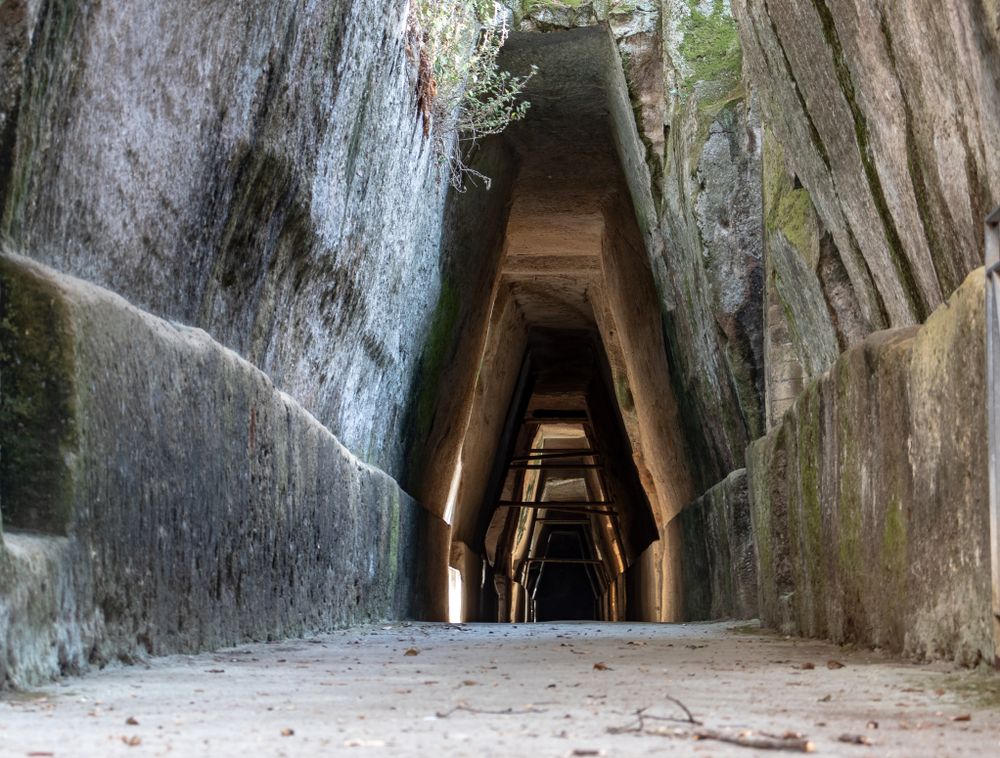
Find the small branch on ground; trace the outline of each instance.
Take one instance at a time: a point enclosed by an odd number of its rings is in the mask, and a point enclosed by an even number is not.
[[[674,721],[701,726],[703,722],[695,719],[689,708],[680,700],[670,695],[664,695],[665,699],[677,705],[685,714],[686,718],[681,718],[648,714],[649,707],[639,709],[634,712],[635,722],[631,724],[619,727],[609,727],[606,731],[611,734],[640,733],[646,730],[646,720],[655,721]]]
[[[435,715],[439,718],[447,718],[458,711],[462,711],[474,714],[497,715],[520,715],[546,713],[546,710],[533,707],[529,707],[522,709],[509,708],[496,710],[488,709],[478,709],[463,704],[459,704],[444,712],[437,712]]]
[[[702,725],[702,722],[695,719],[690,711],[685,704],[675,697],[666,694],[664,697],[678,706],[685,712],[688,722],[697,725]]]
[[[815,744],[800,734],[789,732],[784,735],[774,735],[746,730],[735,733],[729,733],[711,729],[701,729],[694,732],[691,736],[697,740],[707,739],[724,742],[750,748],[772,750],[782,750],[807,753],[815,751]]]
[[[776,735],[748,730],[728,732],[709,728],[690,729],[659,727],[647,728],[647,721],[672,721],[692,724],[702,728],[702,722],[695,719],[689,709],[678,699],[667,694],[666,698],[680,707],[686,715],[685,719],[647,714],[648,708],[637,709],[634,714],[634,722],[622,726],[608,727],[605,732],[613,735],[630,734],[682,738],[697,740],[714,740],[749,748],[765,750],[782,750],[795,752],[812,753],[815,749],[815,744],[799,733],[787,732],[783,735]]]

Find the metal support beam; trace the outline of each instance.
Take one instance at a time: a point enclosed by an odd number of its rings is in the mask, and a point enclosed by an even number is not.
[[[561,449],[556,451],[538,450],[530,450],[527,455],[516,456],[511,459],[512,462],[518,462],[544,460],[574,457],[581,457],[594,456],[598,455],[597,451],[589,449]]]
[[[513,461],[509,466],[510,469],[532,470],[586,470],[603,468],[603,465],[586,463],[579,464],[571,463],[550,463],[542,461],[532,463],[524,462],[518,463]]]
[[[613,500],[600,501],[580,500],[562,500],[558,501],[542,501],[536,502],[514,501],[501,501],[497,504],[502,507],[524,507],[547,508],[555,508],[567,506],[612,506],[615,504]]]
[[[992,617],[994,636],[994,665],[1000,668],[1000,207],[986,219],[985,228],[986,305],[987,372],[986,381],[988,406],[989,434],[988,445],[992,583]]]
[[[617,511],[611,508],[596,506],[570,505],[555,503],[510,503],[506,504],[500,504],[499,507],[508,508],[517,508],[521,507],[533,510],[549,510],[560,513],[564,512],[571,513],[575,513],[583,515],[600,514],[617,516]]]

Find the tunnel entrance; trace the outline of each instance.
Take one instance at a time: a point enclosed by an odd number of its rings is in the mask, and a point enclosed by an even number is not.
[[[539,330],[531,333],[526,360],[527,380],[511,404],[507,445],[495,462],[492,483],[479,510],[481,531],[473,544],[484,554],[497,599],[497,620],[523,621],[583,619],[613,621],[626,619],[626,571],[642,551],[657,538],[656,523],[637,474],[621,417],[609,389],[610,370],[597,337],[586,333]]]
[[[638,136],[619,55],[609,29],[603,26],[557,32],[512,34],[503,52],[503,65],[517,76],[539,66],[527,89],[530,113],[482,150],[494,163],[506,155],[510,177],[478,201],[466,194],[457,202],[503,229],[494,251],[464,252],[465,277],[481,277],[468,289],[488,297],[488,308],[466,307],[467,324],[455,353],[454,376],[464,383],[441,389],[424,502],[437,503],[451,529],[444,570],[451,570],[449,619],[508,621],[565,619],[626,620],[672,620],[680,617],[679,530],[675,517],[692,496],[689,468],[667,364],[660,303],[651,267],[653,234],[647,226],[655,215],[644,151]],[[475,360],[479,367],[462,375],[461,362]]]

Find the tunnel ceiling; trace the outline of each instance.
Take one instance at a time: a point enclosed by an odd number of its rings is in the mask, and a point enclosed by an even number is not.
[[[519,169],[512,198],[502,276],[505,285],[510,287],[529,325],[564,329],[595,328],[591,297],[602,276],[601,257],[606,230],[605,214],[612,198],[624,188],[624,180],[614,148],[607,93],[609,55],[615,51],[605,28],[595,27],[549,34],[524,33],[511,35],[503,51],[504,66],[513,72],[525,72],[534,64],[538,70],[530,82],[527,96],[532,104],[527,119],[510,127],[505,135],[516,156]]]

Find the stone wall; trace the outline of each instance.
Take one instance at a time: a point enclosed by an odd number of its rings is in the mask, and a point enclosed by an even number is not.
[[[257,1],[209,4],[196,0],[134,6],[81,0],[6,0],[0,7],[0,235],[26,254],[59,270],[109,288],[155,315],[198,326],[257,366],[367,461],[399,477],[407,454],[403,420],[410,411],[422,364],[435,362],[432,324],[441,294],[440,246],[446,189],[416,113],[416,39],[407,26],[407,0],[335,0],[321,3]]]
[[[115,659],[216,647],[251,639],[272,639],[344,624],[414,615],[422,604],[417,544],[427,545],[446,528],[408,497],[388,475],[357,460],[327,429],[258,370],[199,330],[170,323],[142,312],[115,295],[15,255],[0,257],[0,332],[0,377],[4,390],[0,411],[0,501],[4,528],[0,548],[0,684],[20,686]]]
[[[740,37],[728,0],[707,3],[690,0],[652,0],[625,3],[591,0],[569,3],[544,1],[521,4],[514,17],[522,29],[549,31],[605,23],[612,32],[621,55],[638,136],[645,153],[646,167],[622,158],[641,230],[644,234],[657,287],[673,386],[676,390],[697,486],[703,490],[743,464],[746,445],[764,431],[764,396],[762,303],[761,120],[743,85]]]
[[[751,520],[746,469],[741,469],[734,472],[684,509],[679,517],[683,538],[683,558],[682,562],[684,619],[693,621],[729,618],[748,619],[757,618],[757,564]]]
[[[749,448],[748,462],[754,531],[759,563],[761,620],[784,631],[873,646],[921,658],[947,658],[971,665],[992,653],[990,618],[990,559],[986,443],[983,271],[979,269],[920,327],[877,332],[840,356],[830,371],[808,385],[777,428]]]
[[[664,243],[662,258],[654,262],[663,303],[663,316],[674,379],[685,420],[688,443],[699,467],[698,482],[702,491],[743,465],[746,445],[764,431],[764,389],[762,309],[761,128],[759,111],[743,84],[740,37],[728,0],[709,3],[686,0],[666,0],[663,4],[662,39],[665,100],[663,118],[665,139],[659,223]]]
[[[921,323],[981,261],[981,228],[984,217],[1000,199],[1000,133],[993,127],[1000,115],[1000,61],[996,2],[915,0],[902,4],[878,0],[733,0],[743,45],[746,77],[760,97],[763,115],[784,151],[784,158],[802,188],[798,202],[788,204],[785,219],[792,228],[806,223],[811,201],[828,241],[827,255],[839,278],[819,272],[819,284],[829,297],[834,289],[849,290],[859,331],[832,324],[854,344],[873,330]]]

